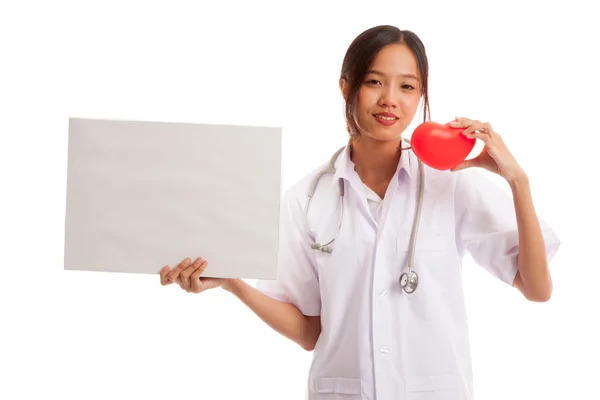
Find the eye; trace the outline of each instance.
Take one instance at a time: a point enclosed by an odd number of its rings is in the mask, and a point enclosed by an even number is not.
[[[381,82],[377,80],[373,80],[375,79],[371,80],[367,80],[366,83],[369,84],[381,84]]]
[[[406,84],[401,86],[403,87],[401,88],[408,90],[415,90],[415,88],[411,85]]]

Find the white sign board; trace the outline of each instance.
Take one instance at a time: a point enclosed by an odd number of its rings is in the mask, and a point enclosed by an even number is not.
[[[69,129],[64,269],[71,270],[157,274],[164,265],[174,266],[187,257],[204,257],[210,263],[204,277],[235,277],[253,279],[274,279],[276,275],[281,192],[281,169],[282,133],[280,128],[156,122],[83,119],[70,118]]]

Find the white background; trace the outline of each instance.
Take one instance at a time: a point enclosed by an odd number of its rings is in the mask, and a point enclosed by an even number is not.
[[[62,271],[68,117],[87,117],[280,126],[285,130],[284,187],[290,186],[347,141],[337,78],[345,51],[356,35],[373,25],[390,24],[415,31],[426,44],[431,68],[432,119],[443,123],[458,115],[492,122],[530,176],[537,211],[557,232],[564,243],[552,265],[555,288],[551,301],[544,304],[530,303],[466,258],[465,274],[475,368],[475,388],[477,399],[529,399],[600,398],[598,382],[600,346],[598,282],[600,278],[597,158],[599,145],[597,117],[599,84],[598,37],[593,2],[481,2],[369,1],[336,3],[323,1],[279,2],[250,1],[140,2],[135,1],[70,2],[2,1],[0,8],[0,252],[2,271],[0,294],[0,398],[9,400],[50,398],[71,399],[303,399],[311,354],[275,333],[232,296],[220,289],[199,295],[189,295],[177,287],[160,287],[159,277]]]

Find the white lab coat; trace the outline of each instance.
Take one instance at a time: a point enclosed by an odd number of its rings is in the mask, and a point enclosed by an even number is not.
[[[411,232],[418,194],[418,163],[413,151],[403,151],[397,171],[382,201],[362,183],[346,150],[338,157],[336,175],[322,177],[312,202],[308,220],[310,237],[320,243],[325,243],[333,237],[337,228],[340,208],[336,182],[341,178],[345,181],[344,220],[332,254],[312,250],[306,242],[303,219],[308,188],[318,169],[286,191],[283,202],[278,280],[274,281],[258,281],[257,288],[271,297],[292,303],[308,316],[321,316],[322,331],[315,348],[309,375],[307,398],[311,400],[348,400],[473,399],[472,369],[461,273],[461,258],[469,252],[476,262],[507,284],[512,284],[517,271],[518,239],[513,199],[475,168],[458,172],[438,171],[425,166],[425,194],[413,268],[419,275],[419,286],[413,294],[403,293],[398,278],[406,269]],[[541,220],[549,261],[560,246],[559,239],[546,223]]]

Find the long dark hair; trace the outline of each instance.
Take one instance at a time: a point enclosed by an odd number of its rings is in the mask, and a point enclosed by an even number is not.
[[[361,85],[379,52],[387,45],[403,43],[407,45],[416,58],[421,80],[421,92],[424,100],[423,117],[423,122],[430,120],[430,111],[428,89],[428,75],[429,69],[427,55],[423,44],[418,36],[411,31],[401,30],[394,26],[382,25],[368,29],[355,38],[349,47],[343,61],[340,78],[347,80],[348,94],[345,107],[345,115],[349,133],[353,135],[359,135],[360,130],[356,121],[355,112],[356,102]]]

